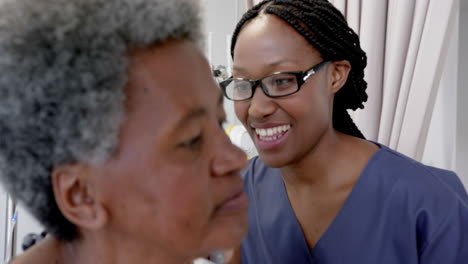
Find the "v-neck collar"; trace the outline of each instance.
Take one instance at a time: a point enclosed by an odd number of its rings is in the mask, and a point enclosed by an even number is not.
[[[328,259],[327,245],[338,243],[337,239],[344,238],[348,228],[352,228],[351,224],[353,216],[357,213],[364,214],[367,212],[358,207],[369,198],[369,194],[365,190],[370,188],[365,187],[370,184],[368,179],[372,174],[367,172],[371,170],[375,160],[378,160],[386,146],[378,145],[381,148],[372,155],[338,213],[312,249],[308,247],[304,234],[290,202],[288,196],[283,180],[280,169],[273,169],[272,173],[267,177],[274,177],[274,180],[270,182],[272,186],[263,190],[274,190],[275,194],[262,194],[263,197],[268,197],[272,200],[265,204],[273,205],[263,209],[261,214],[263,217],[261,226],[264,226],[264,233],[269,250],[278,249],[278,252],[270,252],[273,256],[277,255],[280,259],[289,263],[314,263],[318,260]]]

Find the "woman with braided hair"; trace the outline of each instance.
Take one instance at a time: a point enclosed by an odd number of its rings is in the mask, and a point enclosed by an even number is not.
[[[249,231],[240,248],[234,253],[234,262],[258,263],[361,263],[468,263],[468,202],[467,193],[456,175],[451,172],[423,165],[378,143],[367,141],[349,116],[347,110],[361,108],[367,99],[364,72],[366,65],[366,53],[361,49],[358,36],[348,25],[343,15],[326,0],[271,0],[262,2],[247,12],[238,24],[233,35],[231,50],[233,58],[233,77],[220,83],[226,97],[234,101],[236,114],[251,136],[259,152],[259,157],[251,159],[244,173],[246,190],[250,198]]]

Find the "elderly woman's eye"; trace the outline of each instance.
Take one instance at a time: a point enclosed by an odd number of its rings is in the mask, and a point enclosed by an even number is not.
[[[202,142],[202,135],[198,135],[194,137],[181,143],[180,146],[185,148],[194,149],[199,147]]]

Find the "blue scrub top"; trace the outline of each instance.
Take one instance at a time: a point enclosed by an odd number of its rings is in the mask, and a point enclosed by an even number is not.
[[[289,201],[280,170],[267,167],[258,157],[251,160],[248,167],[243,173],[245,180],[245,189],[250,199],[249,218],[249,231],[241,246],[242,263],[257,264],[299,264],[303,263],[334,264],[352,263],[361,264],[410,264],[414,263],[427,264],[468,264],[468,197],[466,191],[457,176],[452,172],[423,165],[384,146],[379,149],[371,158],[337,216],[317,243],[313,249],[309,248]]]

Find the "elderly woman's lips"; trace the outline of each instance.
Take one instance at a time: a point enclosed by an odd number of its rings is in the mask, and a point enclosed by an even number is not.
[[[219,206],[218,207],[216,211],[245,211],[248,207],[248,199],[246,194],[244,191],[240,191],[230,198],[225,201]]]

